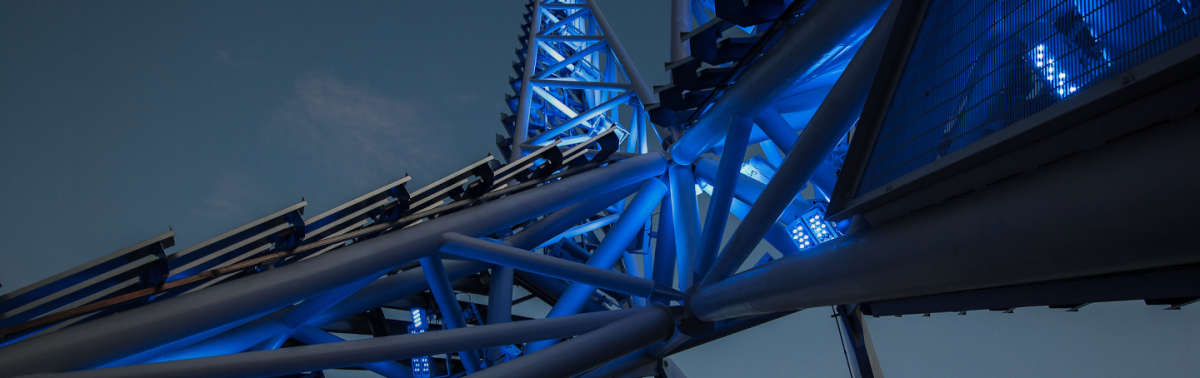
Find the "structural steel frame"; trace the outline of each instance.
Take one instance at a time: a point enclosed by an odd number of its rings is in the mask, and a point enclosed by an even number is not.
[[[873,219],[859,215],[838,224],[822,218],[842,165],[855,124],[899,72],[892,66],[919,26],[928,0],[802,1],[672,0],[670,85],[647,87],[595,0],[534,0],[527,4],[507,114],[501,117],[508,136],[499,135],[500,161],[491,155],[411,193],[408,176],[306,220],[302,202],[173,254],[173,230],[0,298],[0,377],[213,377],[321,376],[324,369],[361,368],[389,377],[472,376],[682,376],[665,357],[807,308],[832,306],[856,377],[882,377],[863,317],[1048,305],[1077,311],[1089,302],[1140,299],[1178,309],[1200,298],[1195,279],[1200,253],[1187,236],[1200,203],[1200,166],[1193,146],[1200,144],[1194,90],[1200,86],[1200,41],[1193,40],[1138,69],[1137,91],[1090,120],[1060,125],[1063,131],[1029,145],[1086,139],[1083,135],[1108,135],[1090,148],[929,208]],[[540,299],[553,308],[541,320],[512,315],[513,305]],[[773,247],[757,264],[747,260],[763,240]],[[728,240],[722,240],[730,215],[742,220]],[[370,334],[371,338],[348,341],[332,333]],[[1131,202],[1125,193],[1146,193],[1149,186],[1155,193]],[[701,218],[700,193],[708,193],[708,206]],[[1149,121],[1130,117],[1148,113],[1166,115]],[[766,160],[749,159],[758,143]],[[799,122],[791,114],[807,111],[813,115]],[[1113,222],[1131,217],[1155,222]],[[460,292],[487,298],[461,300]],[[1159,161],[1183,162],[1167,170]],[[531,294],[514,299],[518,287]]]

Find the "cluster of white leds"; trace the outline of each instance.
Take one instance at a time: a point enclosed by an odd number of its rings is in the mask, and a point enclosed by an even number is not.
[[[1066,80],[1068,76],[1064,69],[1057,65],[1053,56],[1046,50],[1045,45],[1038,45],[1032,52],[1034,59],[1035,65],[1060,97],[1065,97],[1076,92],[1078,88],[1075,86],[1067,86]]]
[[[792,238],[798,246],[802,249],[806,248],[811,247],[814,241],[810,237],[804,229],[802,225],[797,224],[791,229]]]
[[[827,226],[821,219],[820,215],[814,215],[808,219],[809,225],[818,238],[824,238],[829,235],[829,231]]]

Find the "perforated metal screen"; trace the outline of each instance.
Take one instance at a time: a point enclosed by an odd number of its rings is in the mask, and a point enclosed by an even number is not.
[[[1200,35],[1200,0],[1035,1],[1003,0],[998,1],[934,0],[929,6],[896,91],[888,109],[858,190],[860,196],[1071,96],[1093,84],[1113,76]]]

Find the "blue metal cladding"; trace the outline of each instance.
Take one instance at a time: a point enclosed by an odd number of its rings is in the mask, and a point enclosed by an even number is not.
[[[1200,0],[1029,0],[972,1],[968,0],[933,0],[928,9],[883,122],[858,190],[860,196],[1071,96],[1093,84],[1109,78],[1200,35]]]

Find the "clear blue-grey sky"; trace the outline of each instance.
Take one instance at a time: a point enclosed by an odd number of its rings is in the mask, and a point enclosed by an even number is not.
[[[310,216],[410,173],[416,188],[492,152],[510,76],[524,0],[450,2],[300,2],[12,1],[0,3],[0,215],[0,294],[9,291],[174,228],[178,245],[185,247],[307,198]],[[1090,306],[1075,315],[1044,309],[1022,309],[1013,314],[981,313],[970,315],[868,319],[887,377],[1129,376],[1186,375],[1199,370],[1197,310],[1167,311],[1133,302]],[[674,357],[689,376],[845,377],[841,345],[827,309],[812,309]],[[665,83],[662,64],[666,59],[668,1],[603,0],[600,5],[649,83]]]

